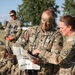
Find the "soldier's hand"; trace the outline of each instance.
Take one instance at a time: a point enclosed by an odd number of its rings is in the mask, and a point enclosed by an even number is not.
[[[40,54],[41,52],[41,50],[35,50],[31,53],[34,54]]]
[[[35,64],[40,64],[41,62],[42,61],[38,58],[34,59],[31,59],[31,63],[32,62]]]
[[[15,38],[13,37],[6,37],[6,40],[11,41]]]

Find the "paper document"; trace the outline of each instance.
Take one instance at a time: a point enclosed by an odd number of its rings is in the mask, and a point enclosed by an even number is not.
[[[27,70],[25,69],[30,70],[39,70],[40,68],[40,66],[36,64],[34,64],[28,59],[27,59],[21,58],[23,59],[18,59],[19,68],[22,70]]]

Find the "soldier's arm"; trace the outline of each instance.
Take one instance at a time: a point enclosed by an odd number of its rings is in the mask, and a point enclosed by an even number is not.
[[[19,24],[17,25],[18,27],[17,31],[18,30],[15,37],[14,36],[14,40],[17,40],[20,36],[22,32],[22,22],[20,21],[16,24]]]
[[[28,27],[28,29],[24,31],[21,37],[22,42],[20,43],[23,44],[27,45],[29,41],[30,37],[32,37],[36,30],[35,31],[33,27]],[[34,33],[33,34],[33,32],[34,32]],[[34,38],[33,37],[33,39],[34,39]],[[32,39],[32,41],[33,41],[33,40]]]
[[[4,36],[5,38],[9,36],[10,34],[9,35],[10,29],[10,23],[8,23],[6,28],[5,31],[5,35]]]
[[[61,51],[60,54],[58,54],[54,53],[54,52],[50,54],[50,56],[47,61],[50,63],[55,64],[60,64],[69,63],[70,61],[75,55],[74,52],[75,54],[75,49],[72,48],[72,43],[71,42],[69,43],[68,41],[68,45],[66,42],[67,45],[64,46]]]
[[[68,63],[72,60],[75,59],[75,58],[73,58],[75,55],[75,51],[74,40],[73,43],[69,42],[68,43],[67,45],[63,47],[62,51],[61,51],[59,56],[57,58],[57,63],[59,64]]]
[[[55,62],[57,61],[56,57],[58,56],[60,51],[61,51],[63,39],[61,34],[59,33],[57,33],[53,36],[55,37],[50,51],[46,50],[42,50],[42,51],[39,55],[39,57],[43,59],[43,60],[48,62],[49,63],[53,63],[58,64]],[[52,57],[50,56],[54,57],[54,59],[55,61],[51,61],[50,57]],[[51,42],[50,41],[50,43],[51,43]]]
[[[23,48],[28,44],[29,38],[29,31],[28,30],[24,30],[24,31],[18,40],[16,41],[15,46],[22,46]]]

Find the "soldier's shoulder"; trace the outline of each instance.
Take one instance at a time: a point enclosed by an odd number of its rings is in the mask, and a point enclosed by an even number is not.
[[[55,33],[55,35],[62,36],[61,32],[58,30],[56,30]]]
[[[75,36],[75,32],[68,38],[67,36],[67,42],[75,43],[75,38],[74,40]]]
[[[21,21],[17,19],[15,21],[16,24],[21,25],[22,25],[22,21]]]
[[[29,29],[34,29],[38,28],[38,24],[37,26],[33,26],[27,28]]]
[[[12,22],[14,21],[10,20],[7,25],[10,26],[12,26],[10,25],[14,23]]]
[[[8,22],[9,24],[13,23],[13,20],[11,20]]]
[[[74,31],[70,37],[70,39],[74,39],[75,37],[75,33]]]
[[[37,30],[39,26],[38,25],[36,26],[28,27],[28,31],[36,31]]]
[[[73,32],[73,36],[71,37],[75,37],[75,32]]]

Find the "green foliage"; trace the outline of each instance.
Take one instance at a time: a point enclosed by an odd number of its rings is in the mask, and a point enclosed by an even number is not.
[[[0,22],[0,28],[2,26],[2,22]]]
[[[57,13],[59,13],[61,12],[57,10],[59,6],[55,4],[55,0],[21,0],[24,2],[22,4],[18,6],[18,13],[17,11],[18,15],[19,18],[21,18],[19,19],[23,21],[23,23],[28,24],[31,22],[32,25],[36,25],[40,23],[40,17],[43,11],[48,8],[52,8],[55,12],[55,17],[57,17]]]
[[[8,23],[8,21],[4,21],[4,26],[6,27]]]
[[[68,14],[72,16],[75,16],[75,0],[65,0],[65,3],[63,4],[64,12],[63,10],[64,14],[64,15],[68,15]]]

